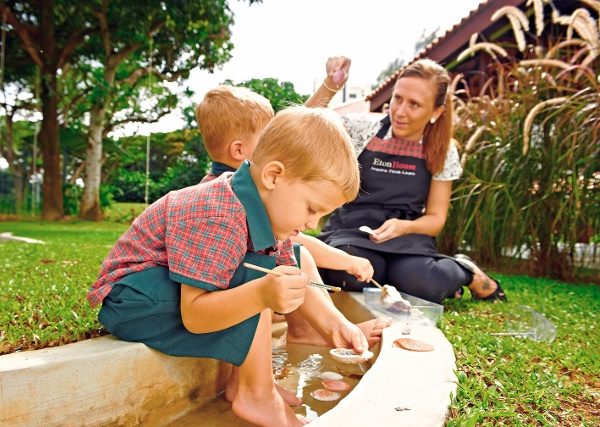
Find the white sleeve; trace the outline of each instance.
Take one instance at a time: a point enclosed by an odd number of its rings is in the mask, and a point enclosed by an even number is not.
[[[450,145],[448,149],[445,161],[443,170],[437,174],[432,177],[433,180],[442,181],[450,181],[458,179],[462,174],[463,170],[460,161],[458,151],[454,142],[451,141]]]
[[[342,121],[353,143],[357,157],[358,157],[370,140],[377,132],[381,124],[380,123],[381,118],[376,115],[368,115],[364,113],[346,113],[341,116]]]

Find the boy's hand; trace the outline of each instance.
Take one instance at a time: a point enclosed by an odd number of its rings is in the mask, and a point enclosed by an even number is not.
[[[278,266],[273,270],[284,274],[283,276],[276,276],[272,274],[268,274],[263,277],[265,284],[264,301],[267,306],[276,312],[284,314],[294,311],[304,302],[306,289],[310,281],[308,276],[299,269],[295,267],[287,266]]]
[[[369,282],[372,278],[374,273],[374,269],[369,260],[365,258],[350,255],[350,259],[349,264],[345,271],[350,274],[356,277],[359,281],[364,282]]]
[[[332,339],[334,347],[339,348],[352,348],[356,353],[360,354],[367,350],[368,350],[368,343],[366,338],[358,326],[345,319],[344,319],[333,332]]]

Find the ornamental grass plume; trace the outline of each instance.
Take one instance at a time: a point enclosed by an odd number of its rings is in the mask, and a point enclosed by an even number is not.
[[[482,50],[487,52],[491,56],[496,60],[496,53],[502,57],[507,57],[508,55],[505,49],[498,45],[493,43],[485,42],[480,42],[478,43],[473,43],[458,56],[457,61],[460,62],[469,56],[473,55],[477,52]],[[476,32],[474,35],[477,36]],[[473,40],[473,37],[470,39]]]
[[[588,10],[583,8],[578,8],[569,16],[559,15],[557,11],[553,11],[553,22],[558,24],[567,26],[567,38],[568,40],[572,39],[574,30],[589,46],[590,48],[590,53],[586,63],[589,63],[598,56],[600,49],[600,37],[598,33],[597,22],[590,14]]]
[[[544,3],[549,3],[549,0],[528,0],[525,6],[529,6],[533,4],[536,28],[536,34],[538,37],[542,34],[544,27],[544,15],[543,11],[544,7]]]
[[[480,138],[483,132],[487,130],[487,126],[482,125],[478,127],[475,131],[469,138],[465,146],[464,151],[461,158],[461,164],[464,168],[467,158],[467,155],[473,151],[476,143]]]
[[[600,14],[600,1],[596,0],[580,0],[580,2],[585,4],[596,10],[597,13]],[[600,28],[600,20],[599,22],[599,30]]]
[[[499,9],[492,15],[491,20],[495,21],[504,16],[508,19],[511,24],[518,48],[522,52],[526,49],[526,44],[524,31],[529,31],[529,21],[525,14],[518,8],[514,6],[506,6]]]
[[[551,106],[565,103],[569,99],[566,97],[556,97],[558,98],[549,99],[539,103],[532,108],[529,112],[525,120],[523,127],[523,146],[522,150],[524,156],[527,154],[529,150],[530,135],[533,121],[538,113],[548,107]]]

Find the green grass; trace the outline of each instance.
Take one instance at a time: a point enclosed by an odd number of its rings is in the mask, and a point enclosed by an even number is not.
[[[106,221],[110,221],[126,223],[131,223],[146,207],[144,203],[126,203],[121,202],[117,203],[114,203],[109,207],[104,210],[103,214]]]
[[[600,335],[597,328],[600,312],[600,286],[588,284],[572,284],[523,276],[498,274],[508,294],[509,302],[505,304],[492,304],[472,301],[467,293],[463,300],[447,300],[441,329],[452,344],[456,355],[459,383],[456,398],[451,406],[448,426],[600,425],[600,415],[596,402],[600,401]],[[11,231],[16,235],[44,240],[46,245],[0,242],[0,259],[4,260],[0,277],[0,353],[46,347],[96,336],[103,333],[96,319],[98,309],[91,309],[85,299],[88,288],[95,279],[102,261],[115,241],[127,228],[127,224],[74,222],[62,223],[22,222],[0,222],[0,232]],[[526,304],[546,315],[558,328],[557,338],[551,343],[538,343],[524,339],[490,336],[491,332],[504,332],[506,318],[520,304]]]
[[[470,301],[468,297],[464,300],[445,302],[444,322],[441,329],[452,344],[456,354],[459,382],[456,399],[452,405],[448,426],[519,426],[542,425],[577,426],[584,425],[595,426],[600,424],[600,412],[596,403],[600,400],[600,335],[597,328],[600,315],[600,288],[596,285],[579,285],[525,276],[498,275],[508,293],[509,304],[490,304]],[[551,343],[543,343],[521,338],[491,336],[489,333],[506,331],[506,322],[512,311],[520,304],[527,305],[542,313],[557,326],[557,338]]]
[[[0,222],[0,232],[11,232],[16,236],[28,237],[46,241],[45,245],[6,241],[0,243],[0,257],[3,261],[0,279],[0,354],[20,349],[32,349],[72,342],[101,334],[100,325],[96,319],[97,311],[90,308],[85,299],[88,288],[94,282],[101,263],[118,237],[127,229],[128,225],[108,222],[98,223],[77,222],[59,223],[25,222]]]

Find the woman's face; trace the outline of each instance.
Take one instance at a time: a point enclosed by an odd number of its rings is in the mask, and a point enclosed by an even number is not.
[[[432,118],[437,119],[443,111],[443,107],[435,108],[434,104],[436,91],[435,85],[433,81],[424,79],[417,77],[403,77],[396,82],[390,103],[389,112],[394,137],[406,139],[412,141],[416,141],[420,140],[424,132],[426,126]]]

